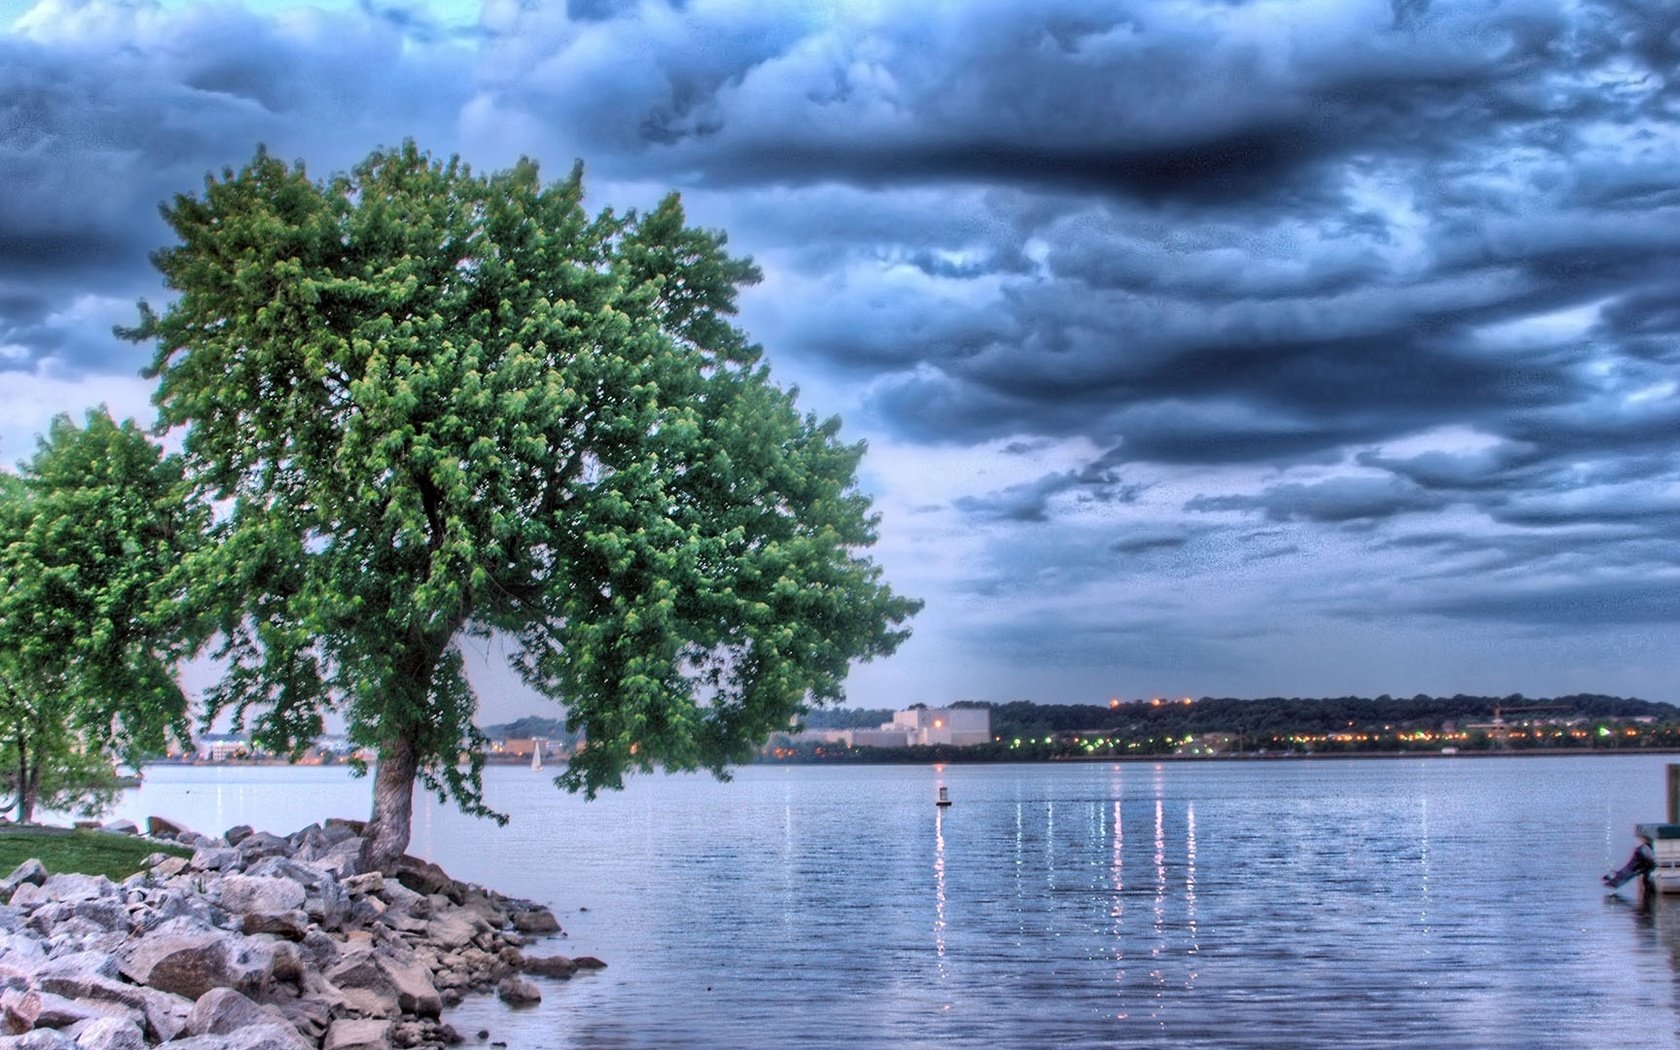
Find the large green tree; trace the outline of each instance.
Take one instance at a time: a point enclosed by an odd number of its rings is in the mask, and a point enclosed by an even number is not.
[[[731,322],[738,289],[759,277],[751,263],[727,255],[722,234],[688,227],[675,195],[645,214],[586,213],[580,171],[545,186],[531,161],[485,177],[406,145],[322,182],[259,151],[249,166],[208,179],[202,196],[179,196],[163,212],[181,242],[154,257],[176,298],[160,316],[145,308],[134,336],[156,340],[157,403],[165,424],[183,427],[192,476],[228,510],[197,569],[207,603],[220,610],[227,675],[210,697],[213,709],[233,708],[270,747],[293,748],[338,709],[355,741],[378,750],[365,865],[383,868],[407,847],[415,780],[471,812],[485,814],[477,759],[476,697],[463,671],[462,642],[493,631],[513,640],[524,679],[564,705],[569,726],[588,738],[559,781],[593,796],[633,769],[725,769],[810,704],[839,698],[850,663],[893,651],[918,603],[893,594],[867,556],[877,524],[854,480],[862,446],[839,441],[837,421],[806,417],[770,379],[757,349]]]
[[[95,807],[108,800],[115,783],[111,762],[163,751],[170,734],[186,739],[186,700],[173,675],[174,664],[195,645],[195,618],[182,606],[182,559],[201,539],[208,517],[191,498],[179,457],[165,456],[132,421],[118,424],[102,409],[88,413],[84,427],[59,416],[19,477],[5,476],[0,486],[0,776],[13,798],[19,821],[30,821],[37,804],[54,808]]]

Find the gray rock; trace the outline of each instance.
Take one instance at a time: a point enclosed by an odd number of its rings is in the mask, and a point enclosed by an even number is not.
[[[334,1022],[328,1031],[321,1050],[392,1050],[389,1036],[392,1027],[390,1021],[342,1019]]]
[[[291,856],[293,850],[291,844],[285,839],[267,832],[257,831],[247,836],[236,845],[238,849],[247,862],[275,856]]]
[[[74,1041],[68,1036],[54,1029],[38,1029],[22,1035],[0,1037],[0,1050],[76,1050]]]
[[[227,1033],[191,1037],[168,1043],[168,1050],[300,1050],[308,1046],[290,1025],[276,1022],[243,1028]]]
[[[156,862],[148,865],[148,870],[153,877],[160,880],[171,878],[185,871],[189,866],[188,858],[163,854],[154,854],[153,856],[159,858]]]
[[[379,894],[384,890],[385,880],[382,873],[375,871],[363,874],[355,875],[342,880],[345,890],[353,896],[371,894]]]
[[[241,855],[235,848],[210,845],[199,845],[191,860],[191,868],[204,871],[236,870],[241,862]]]
[[[152,896],[147,910],[138,917],[140,929],[149,931],[172,919],[187,918],[206,926],[217,925],[218,912],[208,904],[199,892],[186,889],[184,880],[181,888],[172,887],[159,891]]]
[[[237,825],[226,830],[223,834],[222,839],[230,847],[237,846],[255,832],[250,825]]]
[[[121,819],[116,821],[105,824],[102,830],[108,833],[127,835],[138,835],[139,831],[138,827],[132,820]]]
[[[49,875],[45,867],[39,859],[31,858],[18,865],[4,880],[0,880],[0,898],[9,898],[18,887],[27,884],[39,886],[46,881]]]
[[[242,915],[240,930],[247,935],[268,934],[279,936],[294,941],[302,941],[310,927],[308,914],[302,909],[283,912],[250,912]]]
[[[240,1028],[273,1023],[290,1024],[276,1007],[260,1005],[244,995],[230,988],[217,988],[207,992],[197,1000],[187,1018],[185,1030],[188,1035],[225,1034]]]
[[[104,1017],[79,1023],[68,1030],[68,1034],[72,1036],[77,1050],[145,1050],[147,1044],[140,1026],[135,1022],[116,1017]]]
[[[40,885],[32,882],[25,881],[12,890],[9,897],[9,903],[14,908],[28,910],[50,899]]]
[[[252,943],[222,930],[206,927],[189,917],[169,920],[125,946],[119,960],[119,972],[137,983],[194,1000],[214,987],[230,987],[245,991],[261,990],[269,981],[272,957],[265,959]]]
[[[51,874],[40,887],[49,899],[63,902],[117,898],[121,898],[121,890],[105,875],[89,875],[76,873]]]
[[[447,949],[457,949],[472,943],[475,936],[489,927],[482,920],[463,912],[449,912],[435,916],[427,923],[426,936],[429,941]]]
[[[118,972],[115,958],[109,952],[85,951],[56,956],[37,965],[33,972],[36,979],[43,981],[50,979],[75,982],[84,979],[115,979]],[[69,991],[60,993],[79,997],[79,992]]]
[[[46,973],[36,977],[41,990],[75,999],[117,1004],[135,1009],[142,1014],[145,1031],[149,1041],[168,1041],[182,1030],[193,1003],[183,998],[157,989],[136,986],[116,979],[82,972],[70,973]]]
[[[215,900],[222,907],[235,914],[285,912],[301,908],[307,895],[305,886],[290,878],[279,876],[257,876],[232,874],[217,881],[214,891]]]
[[[142,1022],[141,1014],[137,1011],[116,1003],[73,999],[49,992],[32,993],[39,998],[39,1011],[33,1027],[66,1029],[83,1022],[100,1019],[115,1019],[124,1024],[138,1028]]]

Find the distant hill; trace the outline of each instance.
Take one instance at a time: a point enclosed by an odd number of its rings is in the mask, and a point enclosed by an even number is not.
[[[486,736],[493,740],[540,738],[567,745],[575,743],[578,735],[567,730],[563,720],[533,716],[528,716],[511,722],[486,726],[481,729]]]

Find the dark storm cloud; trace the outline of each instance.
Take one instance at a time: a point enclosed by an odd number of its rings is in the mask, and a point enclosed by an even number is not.
[[[1390,518],[1398,514],[1439,510],[1445,502],[1439,495],[1394,478],[1340,478],[1312,485],[1292,484],[1273,486],[1257,497],[1236,496],[1198,497],[1188,502],[1185,509],[1193,511],[1252,510],[1263,512],[1272,521],[1302,520],[1332,524]]]
[[[1100,460],[1081,469],[1047,475],[1034,481],[1009,487],[1001,491],[957,500],[956,507],[967,514],[1018,522],[1045,521],[1049,519],[1052,499],[1068,494],[1076,504],[1095,505],[1131,502],[1137,498],[1139,487],[1125,482],[1109,464]]]
[[[60,371],[129,374],[136,368],[134,348],[110,337],[111,320],[132,321],[134,298],[158,295],[147,254],[170,239],[157,207],[177,193],[198,190],[206,173],[248,161],[260,141],[286,160],[307,153],[319,175],[350,162],[375,144],[392,144],[441,123],[456,103],[436,92],[451,61],[449,54],[405,55],[405,43],[420,26],[390,7],[373,20],[321,15],[288,28],[231,7],[193,6],[167,16],[169,33],[158,32],[166,15],[144,5],[46,3],[11,34],[0,34],[0,184],[8,188],[0,197],[0,344],[15,349],[0,358],[0,368],[32,369],[49,359]],[[128,302],[125,316],[77,305],[89,293]]]
[[[1680,616],[1680,591],[1670,579],[1569,582],[1546,588],[1505,587],[1484,589],[1478,593],[1415,604],[1416,611],[1456,619],[1491,621],[1551,628],[1673,624]]]

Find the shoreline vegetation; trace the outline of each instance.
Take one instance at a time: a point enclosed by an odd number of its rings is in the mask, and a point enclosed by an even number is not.
[[[331,819],[284,837],[239,826],[211,839],[153,816],[143,838],[132,824],[113,832],[12,825],[0,833],[0,845],[27,843],[41,848],[0,881],[0,1043],[42,1050],[111,1050],[164,1044],[182,1050],[382,1050],[452,1046],[465,1041],[441,1016],[467,995],[493,993],[513,1007],[541,1001],[538,979],[565,979],[606,966],[598,958],[535,954],[544,938],[565,935],[549,907],[453,879],[435,864],[404,855],[386,871],[359,871],[365,822]],[[102,870],[86,871],[90,854],[130,853],[148,851],[119,882]]]

